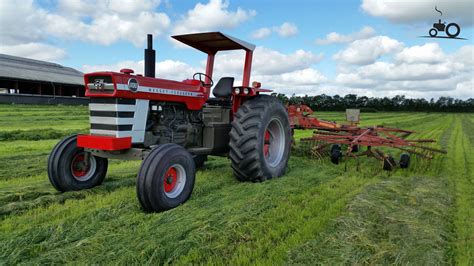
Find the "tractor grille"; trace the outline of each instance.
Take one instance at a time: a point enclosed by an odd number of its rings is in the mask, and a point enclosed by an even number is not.
[[[144,128],[142,120],[146,121],[148,111],[148,100],[141,100],[118,98],[91,98],[89,105],[90,117],[90,131],[91,135],[96,135],[113,136],[117,138],[131,136],[132,138],[132,142],[143,142]]]

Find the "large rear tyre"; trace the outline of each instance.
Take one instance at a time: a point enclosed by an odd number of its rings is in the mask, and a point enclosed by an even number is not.
[[[192,155],[182,147],[176,144],[164,144],[157,147],[152,150],[143,161],[138,174],[137,183],[137,196],[141,206],[145,211],[152,212],[158,212],[168,210],[176,207],[188,200],[193,190],[195,178],[195,166]]]
[[[245,102],[234,115],[234,119],[230,133],[229,154],[234,175],[239,181],[249,181],[256,182],[281,176],[285,173],[290,154],[291,136],[291,130],[287,113],[285,108],[277,98],[265,95],[260,95]]]
[[[77,147],[77,136],[74,135],[61,140],[53,149],[48,158],[48,175],[50,182],[57,190],[62,192],[69,191],[73,191],[87,189],[94,187],[101,184],[105,178],[108,166],[108,162],[106,158],[97,157],[87,152],[82,148]]]

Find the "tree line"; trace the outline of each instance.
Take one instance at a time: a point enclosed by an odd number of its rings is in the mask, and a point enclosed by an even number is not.
[[[314,110],[325,111],[343,111],[348,108],[357,108],[365,112],[388,111],[414,111],[437,112],[474,112],[474,98],[470,98],[466,100],[457,99],[450,97],[441,97],[436,100],[432,97],[429,101],[423,98],[407,98],[402,95],[398,95],[391,98],[387,97],[380,98],[376,97],[357,96],[356,94],[348,94],[344,96],[335,95],[331,96],[325,94],[313,96],[299,96],[293,95],[289,97],[284,94],[274,94],[285,104],[305,104]]]

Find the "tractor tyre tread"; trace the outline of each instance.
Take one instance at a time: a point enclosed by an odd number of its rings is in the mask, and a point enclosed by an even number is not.
[[[266,95],[260,95],[244,102],[234,115],[234,119],[231,124],[232,128],[229,134],[230,138],[229,147],[230,149],[229,156],[234,175],[238,181],[243,181],[259,182],[283,175],[285,171],[288,162],[291,142],[291,131],[288,116],[286,110],[279,100],[274,97]],[[263,151],[263,138],[265,128],[273,116],[278,116],[279,121],[281,121],[285,131],[285,144],[283,157],[276,167],[270,168],[266,163]]]

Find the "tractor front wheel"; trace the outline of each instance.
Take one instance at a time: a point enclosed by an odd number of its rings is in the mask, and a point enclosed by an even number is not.
[[[51,183],[60,192],[88,189],[99,185],[104,181],[108,166],[108,162],[106,158],[103,158],[94,156],[82,148],[77,147],[77,136],[74,135],[61,140],[53,149],[48,158],[48,176]]]
[[[291,136],[291,130],[288,115],[285,108],[277,98],[265,95],[260,95],[245,102],[234,115],[234,119],[230,133],[230,144],[229,142],[231,163],[235,177],[240,181],[249,181],[256,182],[281,176],[285,173],[290,154]]]
[[[137,196],[142,207],[145,211],[152,212],[158,212],[168,210],[176,207],[188,200],[193,190],[195,178],[195,165],[192,155],[182,147],[176,144],[164,144],[157,147],[152,150],[143,161],[138,174],[137,183]]]

